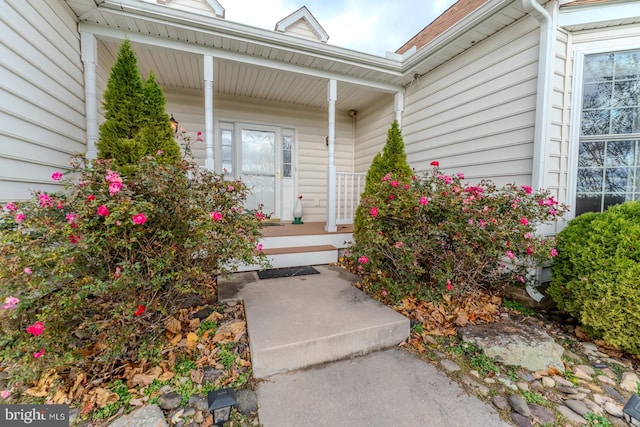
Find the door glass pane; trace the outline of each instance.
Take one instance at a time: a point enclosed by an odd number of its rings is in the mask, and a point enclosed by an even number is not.
[[[292,177],[292,136],[283,136],[282,140],[283,146],[282,145],[283,157],[283,177],[288,178]]]
[[[221,132],[222,156],[222,166],[224,174],[233,174],[233,148],[232,139],[233,131],[224,128]]]
[[[276,144],[275,132],[257,130],[243,129],[241,133],[242,143],[242,178],[251,190],[251,193],[247,199],[246,206],[249,209],[261,209],[264,213],[269,214],[275,212]]]

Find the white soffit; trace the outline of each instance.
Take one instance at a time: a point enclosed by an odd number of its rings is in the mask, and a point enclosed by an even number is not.
[[[307,6],[302,6],[302,7],[277,23],[275,27],[275,31],[286,33],[287,28],[302,20],[306,21],[311,28],[313,32],[317,34],[321,42],[326,43],[328,40],[329,36],[319,23],[306,7]]]
[[[640,1],[631,1],[627,2],[597,3],[592,5],[576,6],[561,6],[559,17],[559,26],[568,29],[580,29],[600,27],[604,23],[610,22],[612,24],[636,22],[640,22]]]

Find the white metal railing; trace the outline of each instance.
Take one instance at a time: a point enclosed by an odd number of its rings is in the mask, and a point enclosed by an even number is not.
[[[366,173],[358,173],[336,172],[336,224],[353,224],[356,209],[360,200],[360,196],[364,189]]]

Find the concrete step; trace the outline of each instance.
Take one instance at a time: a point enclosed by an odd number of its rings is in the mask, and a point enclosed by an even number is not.
[[[295,267],[318,264],[330,264],[338,262],[338,249],[332,245],[314,245],[312,246],[302,246],[280,247],[265,248],[264,252],[267,256],[273,268]],[[238,268],[240,272],[257,270],[259,266],[251,265],[245,265]]]
[[[219,283],[221,297],[235,299],[224,287],[235,286],[238,297],[244,300],[252,358],[253,376],[259,378],[363,354],[397,345],[409,337],[409,320],[395,311],[373,299],[352,285],[353,276],[338,267],[315,266],[322,274],[278,279],[258,280],[256,273],[241,273],[243,284],[233,283],[233,278]]]

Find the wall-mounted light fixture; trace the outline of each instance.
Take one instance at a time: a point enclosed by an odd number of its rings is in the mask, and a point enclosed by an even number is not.
[[[171,116],[169,120],[172,131],[174,134],[177,133],[178,129],[179,123],[174,117],[172,113]]]

